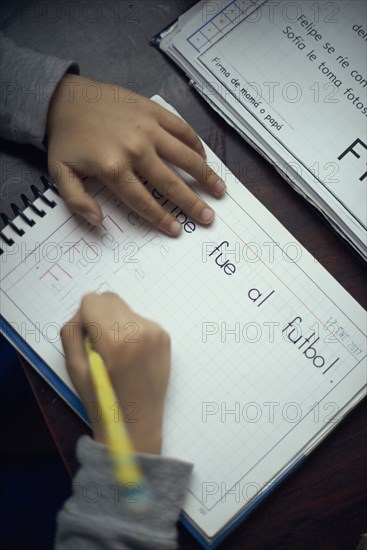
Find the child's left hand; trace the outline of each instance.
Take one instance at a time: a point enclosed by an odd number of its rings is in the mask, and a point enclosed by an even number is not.
[[[205,152],[199,137],[187,123],[149,99],[121,87],[92,81],[78,75],[66,74],[60,82],[49,107],[47,128],[49,173],[57,184],[61,195],[72,210],[81,215],[94,225],[102,221],[102,213],[99,205],[86,191],[82,180],[83,176],[94,175],[143,218],[171,236],[177,235],[181,230],[181,224],[154,199],[141,182],[138,175],[147,180],[166,198],[182,209],[189,216],[201,224],[208,224],[214,219],[214,212],[184,181],[167,166],[166,161],[181,168],[192,176],[210,193],[218,198],[225,192],[225,185],[205,161]]]

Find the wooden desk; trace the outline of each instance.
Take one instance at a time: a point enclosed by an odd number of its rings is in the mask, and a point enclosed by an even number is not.
[[[149,1],[131,2],[107,0],[91,3],[101,8],[94,12],[94,22],[92,12],[82,11],[78,3],[66,0],[58,3],[62,6],[59,19],[37,13],[38,2],[21,3],[25,12],[17,11],[11,1],[4,2],[4,12],[9,11],[6,33],[20,44],[68,59],[78,59],[83,74],[102,81],[115,82],[130,87],[147,96],[157,93],[173,104],[231,170],[246,186],[353,296],[359,302],[367,308],[366,283],[366,267],[313,209],[289,187],[287,183],[189,88],[185,78],[169,60],[148,45],[150,37],[195,2],[188,0],[161,0],[158,4]],[[270,548],[296,550],[354,550],[361,533],[367,531],[367,400],[365,400],[335,430],[295,473],[225,541],[223,548],[230,549],[262,550]],[[70,474],[77,468],[74,452],[76,439],[89,430],[82,422],[29,366],[25,364],[24,368],[44,416]],[[29,183],[39,184],[39,175],[46,172],[45,156],[29,147],[0,142],[1,164],[16,163],[15,173],[6,171],[1,183],[2,208],[10,217],[12,213],[10,205],[21,193],[29,192]],[[180,526],[180,549],[193,549],[201,546]],[[65,41],[65,30],[75,34],[75,40]],[[74,11],[65,9],[67,5],[76,7]]]

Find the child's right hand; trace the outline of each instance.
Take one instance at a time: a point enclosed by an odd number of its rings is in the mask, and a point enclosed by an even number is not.
[[[157,324],[133,312],[126,303],[113,293],[107,292],[101,295],[88,293],[82,300],[80,308],[74,316],[61,330],[61,338],[65,353],[67,368],[71,379],[89,415],[93,428],[95,439],[105,444],[105,436],[103,426],[95,412],[97,401],[91,378],[87,354],[85,347],[85,335],[92,339],[93,345],[104,361],[110,376],[119,404],[111,404],[111,408],[123,419],[125,414],[125,426],[130,434],[134,449],[138,452],[157,454],[161,452],[163,410],[170,369],[170,339],[168,334]]]

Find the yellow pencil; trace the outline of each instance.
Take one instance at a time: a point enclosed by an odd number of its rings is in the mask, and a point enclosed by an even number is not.
[[[142,487],[143,479],[141,471],[134,458],[134,450],[129,437],[123,424],[121,421],[116,422],[114,416],[114,409],[113,405],[116,401],[116,399],[109,375],[102,359],[99,354],[95,351],[90,340],[87,338],[86,343],[92,380],[101,409],[101,418],[106,434],[107,444],[112,461],[114,465],[116,480],[121,483],[126,484],[136,484],[137,487]]]

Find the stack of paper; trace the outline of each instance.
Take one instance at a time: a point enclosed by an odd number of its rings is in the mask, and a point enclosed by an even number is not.
[[[312,3],[307,1],[275,3],[264,0],[201,1],[154,39],[154,43],[171,57],[189,76],[192,84],[207,101],[253,146],[268,159],[293,187],[319,209],[336,229],[363,257],[367,259],[366,230],[367,141],[366,132],[367,105],[366,44],[367,40],[366,3],[358,0]]]

